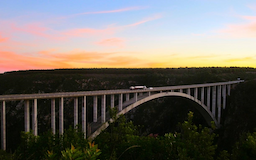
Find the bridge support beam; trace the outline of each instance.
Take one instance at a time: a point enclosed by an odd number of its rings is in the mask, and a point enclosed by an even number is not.
[[[187,89],[187,94],[190,95],[191,95],[190,90],[190,88]]]
[[[201,90],[201,101],[203,105],[204,103],[204,96],[205,98],[204,93],[204,87],[202,87]]]
[[[101,104],[101,123],[105,123],[106,119],[106,95],[102,95]]]
[[[119,94],[119,103],[118,107],[119,105],[118,110],[119,112],[122,111],[122,107],[123,103],[122,105],[123,101],[123,94]]]
[[[210,97],[211,99],[210,95],[211,91],[211,87],[207,87],[207,105],[209,112],[210,110]]]
[[[78,97],[74,98],[74,129],[78,124],[78,98],[76,98]]]
[[[138,97],[137,93],[134,93],[135,102],[137,102],[138,98]]]
[[[221,113],[221,108],[222,110],[221,105],[221,86],[218,86],[218,90],[217,88],[218,91],[217,96],[217,100],[218,114],[218,123],[220,123]]]
[[[213,89],[212,92],[212,111],[214,118],[216,115],[216,86],[213,86],[212,89]]]
[[[194,88],[194,98],[197,99],[198,99],[198,88]]]
[[[55,134],[56,133],[55,118],[55,99],[51,99],[51,125],[52,133]]]
[[[93,122],[97,122],[97,96],[94,96],[93,99]]]
[[[2,150],[6,150],[6,105],[5,101],[2,102],[1,111],[1,148]]]
[[[227,86],[228,92],[228,96],[230,96],[231,86],[229,83]]]
[[[86,122],[87,124],[86,117],[86,96],[84,96],[83,99],[82,114],[82,130],[84,134],[84,138],[86,138]]]
[[[29,100],[25,100],[24,113],[25,128],[25,132],[29,132],[30,130],[30,114],[29,110],[30,112],[29,107]]]
[[[111,108],[114,108],[115,104],[114,106],[114,95],[111,95]]]
[[[227,108],[226,107],[226,85],[223,85],[222,90],[222,94],[223,100],[222,104],[223,102],[223,109]]]
[[[37,99],[34,99],[32,110],[32,127],[33,133],[36,137],[38,135],[38,131],[37,120]]]
[[[129,94],[130,93],[126,94],[126,101],[129,101],[129,97],[130,99]]]
[[[64,122],[63,124],[64,120],[64,99],[65,98],[61,97],[59,103],[59,134],[62,135],[63,135],[64,131]]]

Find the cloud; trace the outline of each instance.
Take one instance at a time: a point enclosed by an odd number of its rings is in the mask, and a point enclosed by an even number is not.
[[[256,60],[255,57],[245,57],[241,58],[237,58],[227,59],[226,62],[244,62],[255,61]]]
[[[110,38],[108,39],[104,39],[98,42],[96,42],[96,44],[106,46],[112,46],[123,47],[124,46],[123,42],[124,44],[124,40],[120,38]]]
[[[162,18],[162,15],[159,14],[146,18],[145,19],[135,23],[128,25],[126,26],[136,26],[147,22]]]
[[[225,36],[228,36],[238,38],[256,38],[256,16],[240,15],[239,15],[235,17],[237,17],[245,21],[244,23],[236,24],[228,24],[225,26],[226,27],[217,31],[217,32]]]
[[[99,36],[112,34],[115,32],[115,29],[113,28],[100,29],[86,28],[79,28],[75,29],[72,29],[61,32],[61,34],[69,37],[80,37],[92,35],[94,36],[97,35]]]
[[[95,14],[99,14],[114,13],[125,12],[127,11],[138,10],[146,8],[147,7],[143,7],[135,6],[136,7],[131,7],[118,9],[114,10],[99,11],[89,12],[79,13],[64,17],[62,18],[69,18],[82,15]]]
[[[9,39],[7,38],[5,38],[0,35],[0,44],[1,42],[5,42]]]

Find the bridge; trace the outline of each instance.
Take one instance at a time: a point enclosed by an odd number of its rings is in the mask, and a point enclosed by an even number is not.
[[[173,96],[184,97],[193,101],[198,104],[198,109],[209,125],[213,120],[218,128],[220,124],[222,110],[226,108],[226,98],[230,93],[232,87],[239,83],[244,82],[244,80],[237,80],[234,81],[188,85],[170,86],[149,88],[141,90],[131,90],[127,89],[111,90],[88,91],[74,92],[45,93],[33,94],[0,95],[1,117],[1,149],[6,150],[6,106],[8,101],[17,101],[22,102],[24,109],[24,131],[28,132],[32,129],[34,135],[38,136],[38,126],[37,115],[38,101],[36,100],[42,99],[51,101],[51,129],[54,134],[56,133],[56,100],[58,100],[59,108],[58,114],[59,120],[59,134],[64,134],[64,99],[69,99],[74,102],[74,127],[81,123],[85,138],[93,139],[103,130],[108,127],[110,118],[107,114],[108,110],[105,106],[109,106],[112,108],[117,107],[118,111],[117,117],[118,115],[125,114],[134,108],[148,101],[162,97]],[[89,114],[93,116],[92,122],[87,121]],[[92,113],[91,113],[87,113],[87,108],[92,107]],[[79,106],[81,109],[81,117],[78,116],[79,110],[78,112]],[[91,101],[93,102],[89,103],[89,96]],[[32,112],[30,113],[30,108],[32,108]]]

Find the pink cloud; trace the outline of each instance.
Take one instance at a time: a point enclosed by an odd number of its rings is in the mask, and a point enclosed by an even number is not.
[[[1,42],[5,42],[9,39],[7,38],[5,38],[0,35],[0,44]]]
[[[250,22],[252,23],[244,24],[240,24],[240,25],[238,24],[228,25],[226,28],[219,31],[221,33],[226,34],[233,37],[240,38],[248,37],[251,38],[256,38],[256,22]]]
[[[147,18],[138,22],[128,25],[129,26],[136,26],[144,23],[158,19],[162,17],[162,16],[158,14],[159,15],[155,15]]]
[[[77,29],[72,29],[65,31],[61,32],[61,34],[66,36],[73,37],[82,37],[88,35],[86,36],[91,35],[102,35],[113,34],[115,29],[114,28],[100,29],[84,28],[79,28]]]
[[[233,37],[240,38],[256,38],[256,16],[237,16],[239,17],[248,22],[246,22],[242,24],[227,24],[225,28],[218,31],[219,33]]]
[[[136,7],[131,7],[118,9],[114,10],[100,11],[91,12],[87,12],[75,14],[68,16],[62,18],[69,18],[82,15],[93,14],[98,14],[113,13],[124,12],[128,11],[137,10],[143,9],[146,7],[142,7],[134,6]]]
[[[17,70],[40,69],[46,69],[67,68],[96,67],[121,67],[125,68],[130,67],[150,67],[150,63],[144,60],[144,61],[138,58],[130,56],[124,56],[119,53],[109,53],[91,52],[76,50],[63,53],[62,52],[58,52],[54,49],[49,50],[41,51],[36,54],[30,55],[32,54],[19,54],[12,52],[0,51],[0,57],[1,55],[0,64],[0,72]]]
[[[110,46],[116,46],[120,47],[124,46],[124,40],[119,38],[110,38],[108,39],[104,39],[98,42],[95,43],[99,45]]]

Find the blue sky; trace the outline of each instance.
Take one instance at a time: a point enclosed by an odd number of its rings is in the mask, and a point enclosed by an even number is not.
[[[33,0],[0,0],[0,54],[2,58],[0,60],[0,72],[15,70],[34,69],[75,68],[116,68],[179,67],[192,67],[225,66],[256,67],[256,2],[248,0],[244,1],[239,0],[188,0],[184,1],[158,0],[142,0],[138,1],[132,0],[109,1],[97,0],[61,0],[43,0],[45,1]]]

